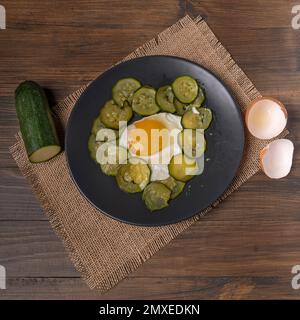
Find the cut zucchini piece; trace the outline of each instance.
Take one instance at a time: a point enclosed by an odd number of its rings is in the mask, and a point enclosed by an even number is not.
[[[15,92],[15,100],[16,110],[24,143],[29,160],[34,163],[47,161],[57,155],[61,150],[58,138],[46,95],[42,87],[38,84],[32,81],[25,81],[19,85]]]
[[[182,120],[182,124],[184,128],[193,129],[207,129],[209,126],[212,120],[212,113],[210,109],[206,108],[200,108],[196,110],[199,112],[194,112],[193,110],[189,110],[183,115]]]
[[[114,100],[108,100],[103,107],[100,112],[100,119],[103,124],[107,127],[113,129],[119,129],[119,122],[122,121],[127,121],[127,122],[132,118],[133,114],[131,107],[127,105],[122,108],[115,104]]]
[[[191,107],[200,108],[203,104],[205,100],[205,95],[203,90],[199,85],[198,87],[199,89],[198,94],[196,98],[189,106]]]
[[[188,110],[188,105],[184,104],[181,102],[176,98],[174,98],[174,105],[176,109],[176,113],[181,116]]]
[[[138,163],[134,164],[128,163],[129,164],[123,165],[119,168],[116,178],[119,188],[122,190],[129,193],[134,193],[141,192],[146,186],[149,182],[150,178],[150,170],[147,164],[142,163]]]
[[[193,102],[196,98],[197,97],[199,88],[196,80],[189,76],[181,76],[177,78],[176,78],[172,84],[172,88],[176,98],[181,102],[187,104],[189,104]]]
[[[100,165],[102,172],[107,175],[111,176],[115,176],[117,173],[121,165],[127,162],[127,157],[128,157],[126,149],[116,145],[115,143],[111,143],[107,142],[102,144],[101,145],[97,150],[96,155],[96,160]]]
[[[145,189],[143,193],[143,200],[144,200],[147,207],[150,211],[153,211],[162,209],[168,206],[168,201],[170,200],[171,194],[171,190],[163,184],[158,182],[151,182]]]
[[[99,130],[106,127],[105,126],[102,122],[101,123],[100,116],[99,116],[95,118],[93,122],[92,129],[92,134],[94,134],[96,136]]]
[[[116,103],[118,106],[123,107],[125,101],[127,101],[131,103],[133,96],[134,92],[140,88],[141,87],[141,83],[137,80],[133,78],[123,78],[118,81],[115,85],[112,90],[112,95],[113,99]]]
[[[92,158],[92,159],[96,161],[96,153],[98,148],[101,144],[101,142],[97,142],[96,139],[96,138],[94,134],[91,134],[88,141],[88,146],[89,152]]]
[[[160,87],[156,93],[156,101],[162,111],[173,113],[177,110],[176,109],[173,102],[174,102],[174,94],[171,86],[167,85],[166,86]]]
[[[144,86],[136,91],[133,96],[132,105],[132,109],[138,114],[143,116],[147,116],[152,115],[156,113],[160,110],[159,106],[156,103],[155,97],[156,95],[156,90],[153,88],[146,86]]]
[[[171,199],[175,199],[179,194],[181,194],[184,189],[185,185],[185,183],[181,181],[176,180],[172,177],[170,175],[170,177],[164,180],[162,180],[159,182],[167,186],[171,191]]]
[[[128,154],[127,149],[124,148],[120,146],[116,145],[116,143],[107,142],[102,144],[98,147],[98,148],[96,152],[96,159],[99,164],[123,164],[127,162]]]
[[[116,141],[118,137],[118,132],[119,131],[108,128],[100,128],[97,133],[96,136],[96,141],[99,142],[103,142],[101,143],[107,142]]]
[[[44,162],[47,161],[55,156],[61,151],[61,147],[58,145],[50,145],[41,148],[35,151],[29,156],[29,160],[34,163]]]
[[[197,158],[201,157],[205,150],[206,146],[206,141],[204,135],[203,130],[199,129],[183,129],[178,136],[178,142],[181,147],[186,155],[191,158]]]
[[[189,180],[194,177],[193,176],[197,174],[198,170],[198,165],[195,159],[188,158],[188,157],[182,154],[178,154],[171,159],[169,166],[169,171],[171,176],[177,180],[184,182],[185,182]]]

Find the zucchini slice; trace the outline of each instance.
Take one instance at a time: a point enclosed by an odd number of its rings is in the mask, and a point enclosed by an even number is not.
[[[176,113],[181,116],[187,111],[188,107],[188,105],[184,104],[181,102],[176,98],[174,98],[174,105],[176,109]]]
[[[25,81],[18,86],[15,93],[16,110],[24,143],[29,160],[34,163],[44,162],[56,156],[61,150],[61,148],[54,123],[51,114],[47,98],[43,88],[33,81]]]
[[[88,140],[88,149],[90,154],[92,158],[92,159],[96,161],[96,153],[98,148],[101,144],[101,142],[96,141],[96,138],[94,134],[91,134]]]
[[[132,109],[138,114],[143,116],[147,116],[152,115],[156,113],[160,110],[159,106],[156,103],[156,90],[153,88],[148,86],[144,86],[139,89],[134,93],[132,103]]]
[[[171,176],[177,180],[184,182],[185,182],[191,179],[195,175],[198,173],[198,165],[195,159],[188,158],[188,157],[182,154],[178,154],[171,159],[169,166],[169,171]]]
[[[182,120],[182,124],[184,128],[193,129],[207,129],[209,126],[212,120],[212,113],[210,109],[206,108],[199,108],[196,113],[192,110],[189,110],[183,115]]]
[[[103,124],[107,127],[113,129],[119,129],[119,122],[122,121],[127,121],[127,122],[132,118],[133,114],[132,110],[130,106],[126,105],[122,108],[117,105],[114,101],[115,100],[108,100],[103,107],[100,112],[100,119]]]
[[[184,189],[185,185],[185,183],[181,181],[176,180],[172,177],[170,175],[170,177],[164,180],[162,180],[159,182],[167,186],[171,191],[171,199],[174,199],[181,194]]]
[[[128,193],[134,193],[141,192],[146,186],[149,182],[150,178],[150,170],[147,164],[143,163],[135,163],[137,164],[128,163],[120,167],[116,176],[117,182],[120,189]]]
[[[124,78],[119,80],[115,85],[112,90],[112,95],[113,99],[116,103],[118,106],[123,107],[125,101],[127,101],[131,103],[134,92],[140,88],[141,87],[141,83],[137,80],[129,77],[130,78]]]
[[[191,158],[200,158],[205,151],[206,147],[206,141],[204,135],[203,130],[197,129],[185,129],[179,133],[178,138],[178,142],[181,147],[186,155]]]
[[[92,134],[94,134],[96,136],[99,130],[106,127],[105,126],[102,122],[101,123],[100,116],[99,116],[95,118],[93,122],[92,129]]]
[[[177,78],[176,78],[172,84],[172,88],[176,98],[181,102],[184,103],[189,104],[193,102],[196,98],[198,94],[199,88],[196,80],[189,76],[181,76]]]
[[[156,95],[156,101],[162,111],[173,113],[177,110],[176,109],[173,102],[174,102],[174,94],[172,90],[172,87],[168,85],[161,87],[157,90]]]
[[[203,104],[205,100],[205,95],[203,89],[198,85],[199,90],[198,93],[197,97],[196,98],[189,106],[193,108],[193,107],[198,108],[200,108]]]
[[[146,187],[143,193],[143,199],[148,209],[151,211],[159,210],[168,206],[168,201],[170,200],[171,194],[171,190],[163,184],[158,182],[153,182],[146,186]]]
[[[96,141],[99,142],[103,142],[101,143],[107,142],[116,141],[118,137],[118,131],[116,130],[111,129],[107,128],[104,127],[99,129],[96,135]]]
[[[117,174],[118,170],[122,164],[126,163],[127,161],[128,154],[127,153],[127,149],[121,147],[116,145],[115,143],[107,142],[102,144],[98,148],[96,154],[96,160],[100,165],[101,169],[103,173],[110,176],[114,176]]]

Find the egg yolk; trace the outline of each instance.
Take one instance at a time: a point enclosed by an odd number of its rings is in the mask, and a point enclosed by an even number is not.
[[[166,147],[167,140],[163,138],[168,138],[168,130],[163,130],[167,128],[162,121],[151,119],[146,119],[134,123],[135,129],[130,130],[128,135],[129,147],[137,156],[148,156],[159,152]]]

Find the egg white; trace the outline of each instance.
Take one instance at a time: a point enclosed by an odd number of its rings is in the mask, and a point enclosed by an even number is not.
[[[151,116],[145,117],[141,120],[150,119],[159,121],[171,132],[174,137],[174,142],[172,147],[169,145],[159,152],[153,154],[148,156],[138,156],[134,154],[129,150],[129,156],[142,159],[147,162],[151,170],[151,181],[155,181],[167,179],[170,175],[169,174],[168,165],[170,161],[173,156],[182,152],[181,148],[178,142],[177,136],[182,129],[181,121],[181,117],[179,116],[168,113],[160,113]],[[119,141],[119,145],[124,148],[128,148],[128,131],[135,128],[135,121],[121,134]]]

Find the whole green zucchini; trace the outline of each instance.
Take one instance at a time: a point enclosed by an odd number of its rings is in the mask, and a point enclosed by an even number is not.
[[[16,109],[22,135],[27,153],[30,161],[34,163],[47,161],[57,155],[61,150],[56,130],[51,115],[47,98],[44,91],[36,82],[30,81],[25,81],[19,85],[15,92]]]

